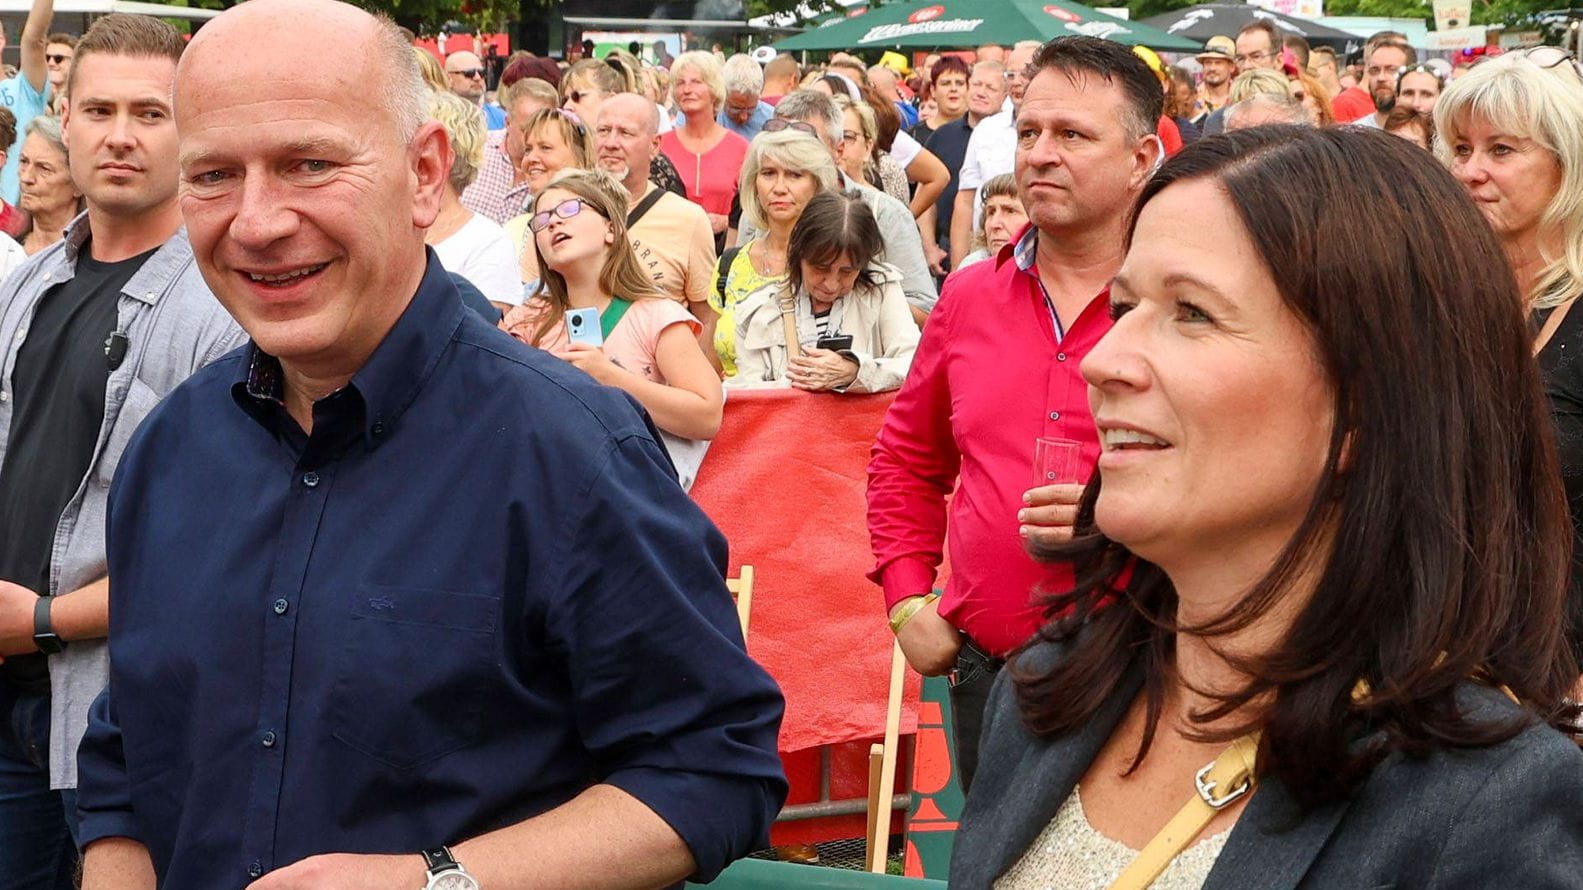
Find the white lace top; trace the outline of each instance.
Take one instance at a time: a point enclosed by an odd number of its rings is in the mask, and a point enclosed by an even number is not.
[[[994,884],[998,890],[1106,890],[1135,858],[1137,851],[1102,834],[1090,825],[1083,811],[1078,788],[1073,791],[1050,822],[1016,864]],[[1177,856],[1151,886],[1151,890],[1201,890],[1229,834],[1229,829],[1200,840]]]

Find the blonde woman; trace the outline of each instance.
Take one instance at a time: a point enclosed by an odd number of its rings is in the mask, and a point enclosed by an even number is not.
[[[513,244],[500,225],[464,206],[460,198],[462,191],[475,179],[483,161],[486,136],[485,119],[479,107],[450,92],[430,92],[428,104],[430,118],[444,125],[454,152],[454,160],[442,195],[439,214],[425,234],[425,243],[432,247],[445,269],[465,278],[503,312],[520,303],[522,291]]]
[[[1583,313],[1574,306],[1583,290],[1583,74],[1573,56],[1557,47],[1540,47],[1487,59],[1449,84],[1432,111],[1438,135],[1437,149],[1495,233],[1513,269],[1524,304],[1537,332],[1533,346],[1545,383],[1556,428],[1562,480],[1567,491],[1575,534],[1568,636],[1574,647],[1583,645],[1583,370],[1575,358],[1583,346]]]
[[[737,374],[729,383],[744,386],[786,386],[807,391],[870,393],[897,390],[905,379],[921,336],[902,291],[900,271],[876,260],[883,246],[877,223],[860,195],[855,192],[824,192],[812,197],[790,236],[786,282],[759,290],[742,301],[736,312]],[[797,356],[789,354],[785,305],[790,300],[791,319],[798,342]]]
[[[736,374],[735,306],[748,295],[786,280],[790,236],[808,203],[815,195],[837,188],[840,177],[828,151],[811,130],[798,129],[794,123],[777,130],[766,129],[752,143],[743,164],[740,185],[743,217],[758,234],[722,255],[716,284],[709,302],[717,315],[709,338],[725,377]],[[770,126],[787,124],[783,119],[772,119]]]
[[[684,118],[684,125],[661,136],[660,150],[672,162],[681,176],[688,198],[701,206],[709,215],[711,227],[718,239],[725,232],[738,178],[748,147],[748,141],[719,124],[717,118],[725,99],[725,88],[720,62],[709,52],[693,51],[680,55],[671,66],[674,102]]]
[[[530,195],[537,197],[557,173],[566,168],[593,169],[595,159],[593,142],[589,127],[573,116],[558,107],[534,112],[522,126],[524,145],[521,170]],[[519,258],[521,281],[530,285],[538,281],[538,265],[528,237],[530,211],[508,221],[504,227],[513,244]]]
[[[685,440],[710,440],[720,428],[723,398],[719,379],[696,341],[701,326],[686,309],[657,290],[630,247],[625,220],[629,205],[624,187],[604,171],[568,169],[558,173],[536,197],[531,222],[541,283],[537,292],[503,319],[500,326],[523,343],[546,350],[584,371],[601,383],[627,391],[644,407],[660,430]],[[603,345],[597,346],[571,342],[565,322],[568,310],[592,308],[599,312]]]

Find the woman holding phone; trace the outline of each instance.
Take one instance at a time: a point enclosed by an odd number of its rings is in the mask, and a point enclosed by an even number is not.
[[[501,322],[502,329],[527,345],[544,349],[584,371],[602,384],[618,387],[632,395],[649,413],[658,429],[686,440],[708,440],[719,431],[723,399],[720,382],[695,339],[701,327],[686,309],[658,292],[632,252],[626,228],[627,199],[624,187],[604,171],[569,169],[556,174],[536,196],[529,222],[537,252],[540,287],[524,304],[512,310]],[[600,345],[575,341],[568,335],[567,314],[579,309],[596,311]],[[596,327],[591,319],[581,327]]]
[[[775,384],[811,391],[880,392],[898,389],[905,378],[920,338],[901,287],[900,271],[875,259],[884,246],[872,213],[857,192],[824,192],[811,197],[790,235],[786,260],[787,280],[764,287],[744,299],[736,308],[736,376],[730,379],[731,386]],[[798,347],[794,354],[787,351],[794,334]]]

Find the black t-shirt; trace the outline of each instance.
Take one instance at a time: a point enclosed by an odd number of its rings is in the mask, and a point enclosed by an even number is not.
[[[51,288],[39,301],[17,354],[12,376],[13,417],[4,461],[0,468],[0,577],[42,593],[48,592],[52,545],[60,516],[89,471],[103,421],[109,366],[106,341],[117,331],[119,293],[153,251],[120,262],[102,263],[91,259],[86,243],[78,258],[74,279]],[[9,658],[0,664],[0,676],[20,687],[38,692],[47,687],[47,668],[42,654]]]
[[[954,202],[959,188],[960,174],[972,129],[967,122],[969,118],[965,115],[946,124],[932,133],[925,143],[925,147],[939,158],[949,171],[950,177],[948,184],[937,200],[937,216],[936,233],[937,241],[943,245],[948,240],[954,211]]]
[[[1569,503],[1574,529],[1574,545],[1571,590],[1568,613],[1568,636],[1575,648],[1583,645],[1583,306],[1572,306],[1536,358],[1542,374],[1554,421],[1562,478]],[[1541,328],[1553,310],[1545,309],[1534,313],[1535,329]]]

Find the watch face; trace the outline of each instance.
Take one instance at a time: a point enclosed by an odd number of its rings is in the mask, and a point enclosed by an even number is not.
[[[448,871],[433,878],[425,890],[479,890],[479,886],[475,879],[464,872],[454,871]]]

